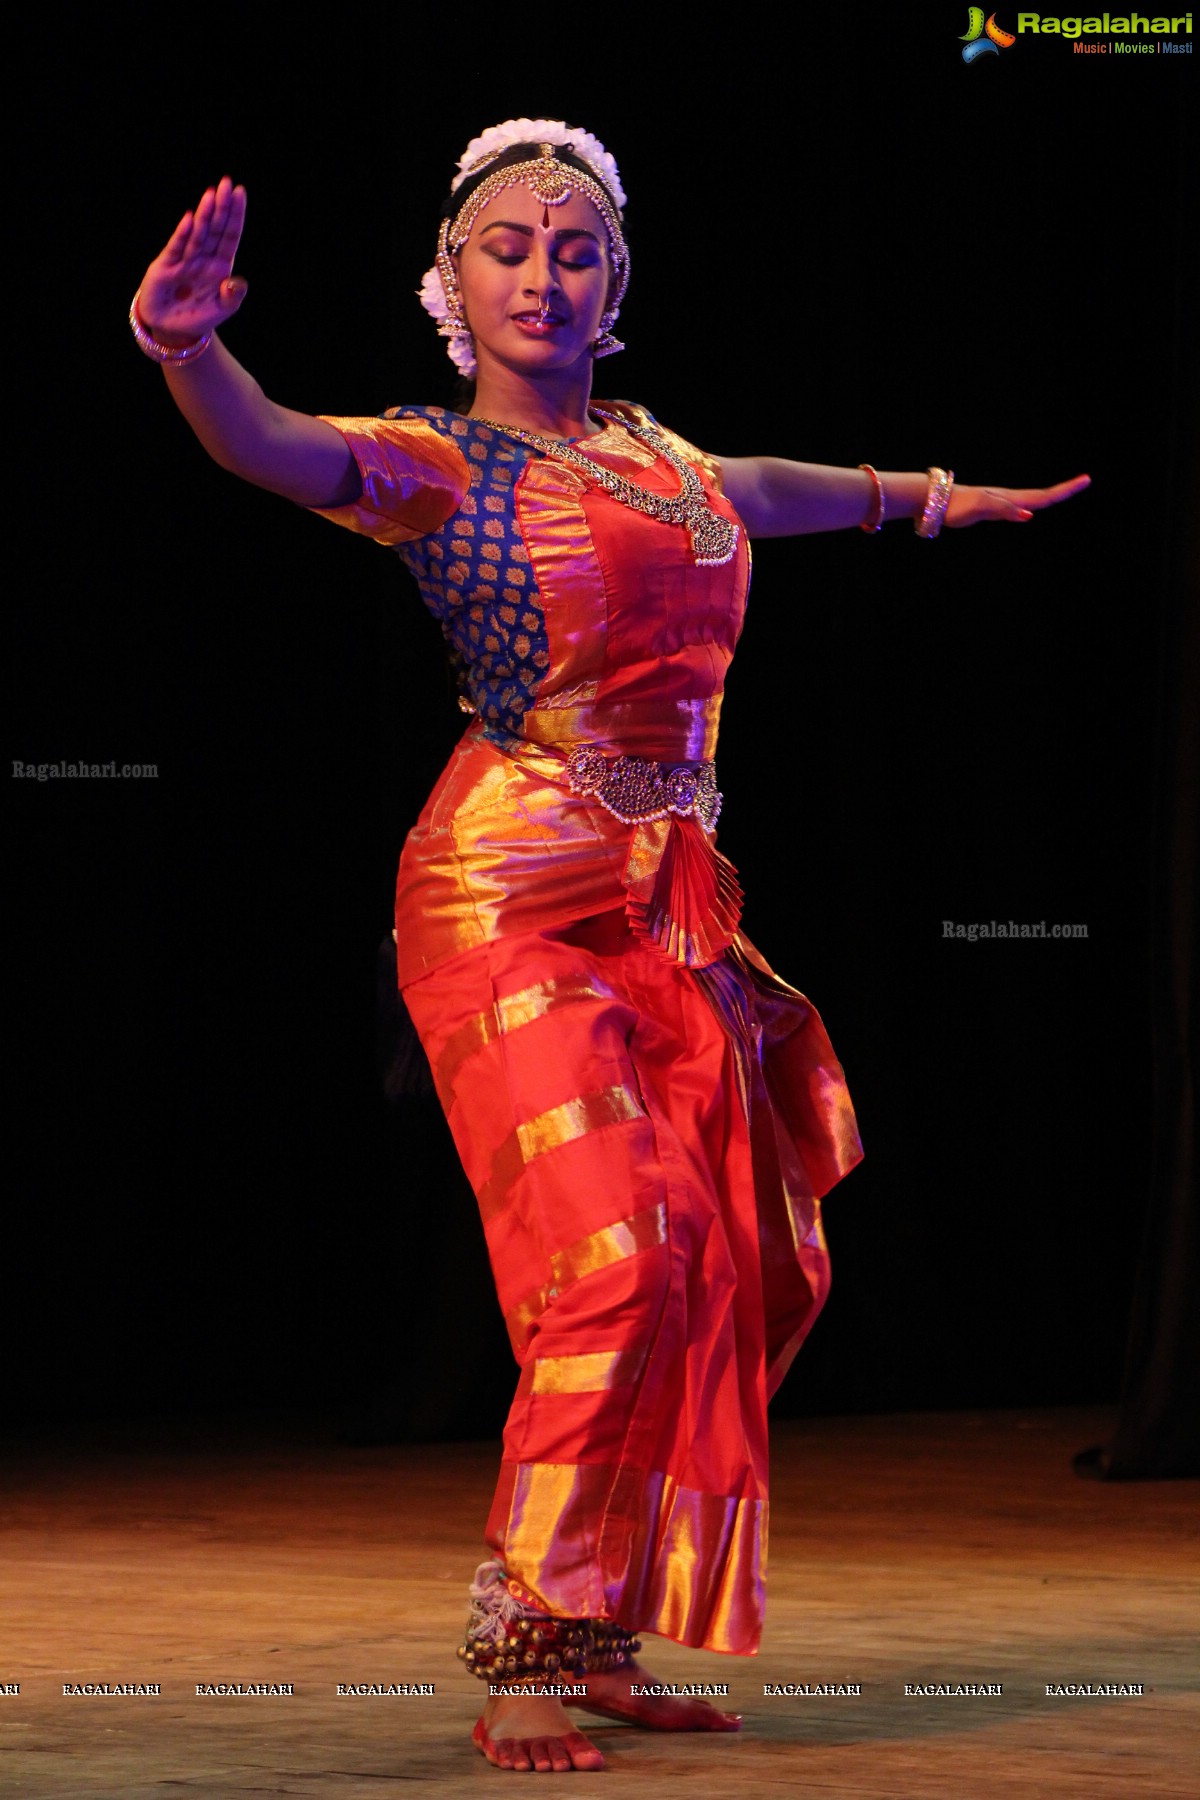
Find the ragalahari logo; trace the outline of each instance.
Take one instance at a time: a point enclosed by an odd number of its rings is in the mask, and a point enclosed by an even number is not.
[[[982,7],[969,6],[969,29],[960,40],[964,45],[962,53],[964,61],[969,64],[983,54],[998,54],[1000,49],[1007,49],[1015,43],[1015,36],[1005,31],[997,25],[994,13],[987,17],[986,22]]]

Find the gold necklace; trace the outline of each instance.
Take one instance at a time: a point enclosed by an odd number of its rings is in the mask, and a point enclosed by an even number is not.
[[[695,468],[668,445],[660,433],[638,426],[594,406],[588,410],[607,424],[617,424],[669,463],[681,479],[681,492],[672,496],[656,494],[577,451],[570,443],[473,415],[473,420],[529,445],[553,459],[578,469],[623,505],[665,523],[684,525],[688,530],[697,566],[721,566],[732,560],[738,543],[739,526],[713,511]]]

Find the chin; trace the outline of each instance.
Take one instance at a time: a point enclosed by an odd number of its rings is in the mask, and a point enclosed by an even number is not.
[[[586,347],[568,346],[534,340],[505,348],[503,353],[490,352],[494,361],[517,373],[542,373],[550,371],[568,371],[585,361],[590,363],[590,354]]]

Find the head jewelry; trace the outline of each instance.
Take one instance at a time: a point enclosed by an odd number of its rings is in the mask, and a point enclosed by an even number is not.
[[[563,121],[517,119],[489,129],[469,144],[451,186],[452,196],[467,182],[472,186],[462,205],[443,218],[435,263],[425,274],[419,294],[423,307],[438,321],[440,335],[448,338],[448,354],[465,377],[473,377],[476,367],[474,343],[465,315],[453,254],[463,246],[481,209],[508,187],[525,184],[545,208],[561,205],[576,191],[592,203],[604,223],[614,278],[610,302],[600,322],[600,334],[591,347],[597,358],[624,347],[611,333],[628,284],[629,260],[620,211],[625,196],[614,159],[591,134],[568,127]],[[536,144],[537,156],[504,161],[505,151]]]

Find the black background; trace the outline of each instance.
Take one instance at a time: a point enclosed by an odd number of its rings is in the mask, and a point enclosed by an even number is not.
[[[5,1402],[22,1430],[70,1417],[249,1407],[325,1409],[347,1431],[471,1434],[495,1429],[513,1378],[471,1200],[432,1102],[385,1108],[375,1075],[375,966],[401,842],[459,730],[433,626],[393,558],[219,472],[199,450],[124,325],[130,293],[182,210],[225,170],[248,186],[247,302],[225,339],[273,397],[299,408],[348,414],[449,397],[452,367],[415,297],[452,165],[470,136],[508,115],[565,116],[601,136],[622,168],[634,277],[619,329],[630,348],[598,369],[597,395],[637,399],[707,449],[896,469],[948,462],[962,479],[1023,486],[1091,472],[1088,495],[1029,524],[915,538],[909,526],[757,545],[748,629],[728,687],[722,746],[723,848],[742,871],[750,936],[819,1005],[852,1083],[868,1159],[827,1206],[836,1278],[830,1307],[776,1402],[782,1413],[1101,1401],[1115,1395],[1145,1192],[1149,1127],[1147,865],[1163,585],[1187,490],[1184,394],[1191,362],[1185,102],[1194,102],[1193,58],[1082,55],[1048,37],[963,65],[964,6],[840,8],[761,35],[731,14],[719,31],[685,10],[443,9],[411,21],[161,21],[160,42],[128,15],[69,35],[44,28],[17,47],[12,97],[21,129],[11,184],[17,325],[10,330],[10,759],[156,763],[157,780],[10,782],[10,1005],[14,1114],[5,1253]],[[1084,922],[1085,941],[947,942],[944,920]]]

